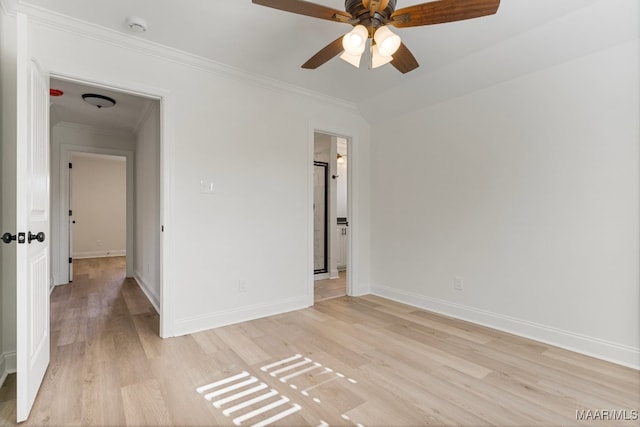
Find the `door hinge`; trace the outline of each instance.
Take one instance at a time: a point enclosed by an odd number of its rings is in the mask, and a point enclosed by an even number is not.
[[[162,225],[161,228],[161,232],[164,232],[164,225]]]
[[[69,169],[72,169],[72,163],[69,163]]]
[[[72,210],[69,210],[69,216],[72,216]]]
[[[70,256],[68,259],[69,264],[72,264],[73,260]]]

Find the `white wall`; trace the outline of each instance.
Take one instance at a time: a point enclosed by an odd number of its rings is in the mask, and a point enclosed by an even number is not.
[[[330,163],[330,156],[332,136],[322,133],[315,132],[314,135],[314,160],[322,162]]]
[[[338,176],[336,180],[336,195],[337,199],[336,212],[336,217],[348,218],[348,163],[347,146],[348,142],[343,138],[337,138],[337,153],[343,156],[343,162],[336,162],[336,172]]]
[[[83,258],[126,255],[126,161],[124,157],[98,155],[79,153],[73,153],[72,160],[73,168],[71,172],[71,208],[74,222],[72,235],[73,239],[72,258]]]
[[[155,307],[159,310],[160,290],[160,234],[161,230],[160,213],[160,120],[159,104],[156,100],[148,111],[146,118],[142,122],[136,137],[135,194],[135,239],[134,276]]]
[[[354,137],[349,160],[353,189],[350,202],[354,209],[350,232],[358,250],[352,256],[355,294],[367,293],[370,278],[375,292],[637,366],[638,362],[638,258],[637,45],[610,47],[552,68],[537,60],[541,71],[467,95],[461,87],[458,98],[447,101],[436,92],[433,105],[394,119],[394,128],[373,124],[374,154],[369,153],[369,127],[353,107],[274,82],[240,74],[216,64],[143,45],[131,47],[131,38],[91,27],[91,37],[70,32],[67,20],[43,16],[56,22],[33,25],[31,34],[42,49],[44,63],[55,73],[164,96],[162,109],[165,157],[161,159],[169,178],[162,193],[166,209],[165,260],[169,260],[162,299],[168,301],[169,336],[304,306],[310,298],[306,283],[311,264],[309,139],[315,129]],[[15,301],[14,289],[3,251],[3,301]],[[3,44],[15,36],[14,17],[2,17]],[[3,94],[3,119],[15,123],[14,103]],[[567,38],[555,54],[586,34],[597,39],[604,30],[599,25],[597,32],[576,31],[581,37]],[[13,184],[3,156],[3,199]],[[4,325],[4,340],[15,348],[15,325]],[[214,194],[201,194],[199,183],[204,178],[214,181]],[[453,275],[464,278],[465,291],[453,292]],[[246,281],[247,293],[238,292],[238,281]],[[13,57],[3,49],[3,66]],[[16,133],[2,124],[2,135]],[[370,202],[370,176],[375,188]],[[14,79],[2,79],[11,89]],[[16,320],[14,310],[4,317]],[[492,67],[503,68],[499,60]]]
[[[372,125],[372,280],[375,293],[542,340],[638,368],[640,364],[639,217],[638,45],[637,39],[553,67],[394,118],[394,127]],[[463,278],[464,291],[453,290],[454,276]]]
[[[133,172],[133,153],[135,149],[135,137],[131,132],[109,129],[101,129],[72,123],[60,122],[53,126],[51,134],[51,207],[51,231],[52,237],[51,241],[52,269],[53,281],[55,285],[63,284],[68,282],[67,254],[68,250],[68,207],[67,184],[68,176],[65,168],[71,159],[70,155],[73,151],[122,156],[130,156],[131,162],[127,167]],[[128,258],[127,263],[127,272],[130,277],[133,273],[132,264]],[[127,197],[133,197],[132,184],[130,192]],[[132,240],[132,236],[127,236],[127,238]]]
[[[116,87],[137,88],[147,93],[165,95],[163,118],[167,120],[165,147],[169,144],[169,154],[163,160],[167,170],[165,238],[163,301],[167,301],[168,335],[185,333],[237,321],[303,307],[312,303],[311,280],[310,198],[311,156],[308,130],[313,127],[354,137],[354,150],[363,163],[353,171],[359,184],[355,223],[359,226],[357,246],[363,249],[353,258],[358,265],[355,294],[368,291],[368,126],[353,107],[276,83],[238,74],[217,65],[190,58],[190,65],[184,65],[147,50],[126,48],[131,38],[110,33],[104,35],[118,40],[104,42],[63,31],[61,26],[49,26],[32,23],[32,36],[43,52],[42,59],[52,73],[82,78]],[[213,194],[200,193],[201,179],[213,180],[215,190]],[[239,292],[239,281],[245,281],[247,292]],[[93,31],[99,38],[100,29]]]
[[[375,292],[636,366],[638,362],[638,129],[638,43],[613,46],[552,68],[537,60],[540,71],[467,95],[463,86],[456,99],[445,101],[436,90],[432,108],[417,107],[405,117],[395,116],[393,129],[373,124],[373,156],[369,152],[369,127],[353,107],[277,83],[237,73],[215,64],[142,44],[132,48],[130,38],[91,27],[91,35],[69,32],[69,21],[43,16],[45,23],[32,25],[32,36],[42,49],[44,63],[55,73],[163,96],[164,166],[169,178],[162,193],[167,210],[164,260],[168,260],[163,299],[168,302],[169,336],[304,306],[309,302],[308,275],[311,263],[309,139],[313,129],[354,137],[349,160],[353,189],[350,202],[356,214],[350,219],[351,235],[358,249],[352,256],[355,294],[366,293],[371,278]],[[10,251],[2,250],[3,305],[5,350],[15,348],[15,274]],[[14,163],[4,160],[16,152],[5,136],[14,141],[15,101],[2,92],[3,198],[11,195]],[[2,16],[2,70],[13,73],[15,18]],[[548,55],[555,61],[566,45],[586,36],[597,39],[607,27],[586,25],[599,31],[577,31]],[[204,178],[214,181],[214,194],[201,194],[199,182]],[[465,290],[457,293],[452,288],[454,275],[464,278]],[[14,91],[15,76],[3,77],[2,87]],[[238,281],[246,281],[247,293],[238,292]],[[3,226],[16,222],[2,214]],[[501,61],[493,61],[493,68],[504,68]],[[407,104],[390,102],[407,110]]]
[[[0,12],[0,181],[0,234],[7,232],[16,233],[15,203],[16,195],[15,191],[16,155],[16,42],[16,22]],[[0,381],[1,384],[6,373],[15,371],[16,327],[15,321],[16,317],[15,305],[16,301],[16,291],[15,284],[16,248],[15,243],[8,245],[0,243]]]

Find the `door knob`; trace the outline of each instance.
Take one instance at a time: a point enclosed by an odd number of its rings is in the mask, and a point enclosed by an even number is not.
[[[6,232],[8,233],[4,233],[1,238],[4,243],[8,244],[12,241],[16,240],[16,235],[11,235],[13,234]]]
[[[44,232],[39,232],[36,234],[32,234],[29,230],[28,235],[28,243],[30,243],[33,241],[31,240],[36,240],[39,242],[44,242],[45,240],[45,236]]]
[[[18,233],[16,239],[16,235],[12,235],[12,234],[8,232],[3,234],[0,238],[4,243],[8,244],[17,239],[17,243],[21,244],[25,243],[25,233],[23,232]]]

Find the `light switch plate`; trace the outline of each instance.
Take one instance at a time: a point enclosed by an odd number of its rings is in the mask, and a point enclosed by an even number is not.
[[[214,192],[214,185],[212,180],[210,179],[201,179],[200,182],[200,193],[207,194],[213,194]]]

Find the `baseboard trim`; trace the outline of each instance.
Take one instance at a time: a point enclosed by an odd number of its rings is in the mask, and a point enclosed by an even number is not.
[[[9,352],[7,353],[0,353],[0,386],[2,386],[8,375],[16,372],[16,352]]]
[[[8,373],[5,366],[6,365],[5,360],[5,356],[4,354],[0,354],[0,386],[1,388],[8,374]]]
[[[140,288],[149,300],[152,305],[159,314],[160,314],[159,302],[159,298],[151,291],[151,289],[140,273],[137,270],[134,276],[134,279]]]
[[[180,319],[175,321],[173,329],[174,336],[179,336],[229,325],[284,313],[302,309],[309,307],[309,300],[308,296],[302,296],[266,303],[258,304],[197,316]]]
[[[75,259],[96,258],[117,257],[126,256],[126,250],[106,250],[102,251],[92,251],[80,252],[72,254],[72,258]]]
[[[483,310],[385,286],[373,285],[371,294],[430,311],[495,329],[600,359],[635,369],[640,369],[640,349],[547,326]]]

